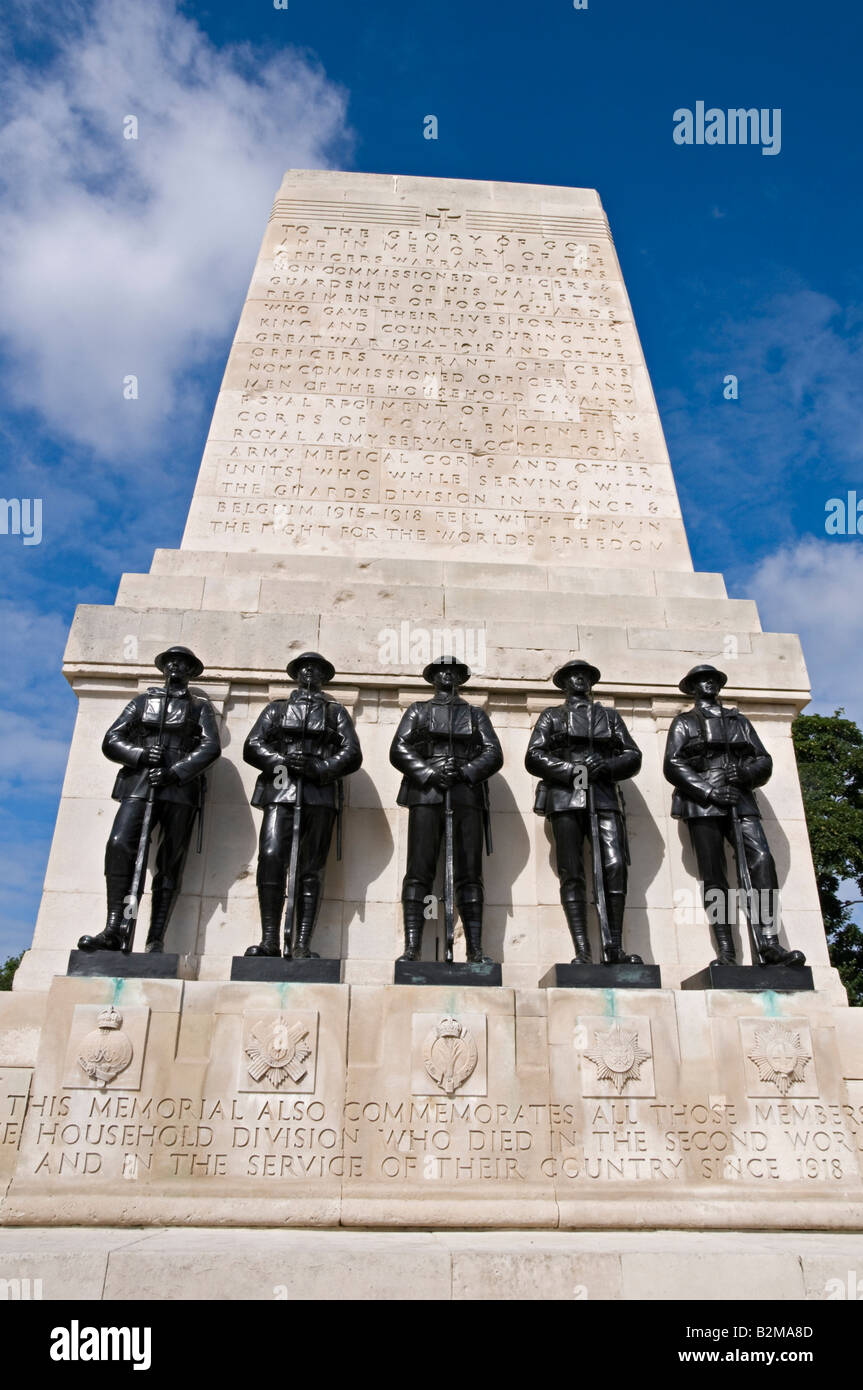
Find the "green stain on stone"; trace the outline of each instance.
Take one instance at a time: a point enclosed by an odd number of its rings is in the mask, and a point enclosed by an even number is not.
[[[764,1014],[768,1017],[778,1017],[782,1016],[781,1000],[775,991],[769,990],[763,991],[762,1005]]]
[[[612,1018],[616,1016],[616,1009],[615,990],[612,988],[603,988],[603,993],[605,1004],[605,1015]]]

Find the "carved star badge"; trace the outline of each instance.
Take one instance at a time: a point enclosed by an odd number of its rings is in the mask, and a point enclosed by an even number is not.
[[[251,1060],[248,1069],[249,1074],[256,1083],[265,1078],[276,1087],[284,1085],[288,1079],[297,1084],[303,1079],[308,1069],[305,1064],[312,1051],[306,1040],[309,1030],[306,1024],[298,1021],[291,1025],[283,1014],[271,1022],[260,1022],[250,1034],[250,1042],[244,1051]]]
[[[758,1070],[760,1080],[776,1085],[781,1095],[785,1096],[794,1084],[803,1081],[805,1067],[812,1060],[811,1055],[802,1047],[800,1033],[777,1022],[766,1028],[755,1030],[755,1049],[747,1055]]]
[[[594,1031],[594,1046],[592,1050],[585,1050],[584,1055],[596,1066],[598,1080],[610,1080],[620,1095],[628,1081],[641,1079],[640,1066],[650,1059],[652,1054],[639,1046],[637,1029],[627,1029],[616,1023],[608,1032]]]

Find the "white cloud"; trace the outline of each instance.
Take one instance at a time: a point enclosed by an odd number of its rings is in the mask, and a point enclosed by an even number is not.
[[[768,293],[743,281],[734,289],[740,312],[691,331],[696,346],[689,357],[690,378],[663,395],[663,417],[676,476],[683,492],[686,518],[698,561],[733,574],[768,546],[793,545],[801,529],[823,526],[825,498],[855,485],[863,457],[863,437],[859,421],[859,383],[863,366],[863,324],[858,304],[843,308],[836,300],[799,283],[790,271],[772,276],[791,285],[779,293]],[[722,384],[729,373],[738,378],[739,399],[725,400]]]
[[[13,402],[37,409],[55,432],[106,455],[143,453],[169,441],[178,417],[201,414],[202,402],[183,398],[183,374],[222,350],[238,315],[272,198],[287,167],[327,167],[346,143],[345,96],[306,55],[285,48],[260,55],[247,45],[219,49],[168,0],[118,6],[115,0],[99,0],[84,14],[75,10],[60,39],[53,27],[45,36],[56,48],[46,68],[10,65],[3,83],[4,124],[0,130],[0,165],[6,185],[5,207],[0,217],[0,282]],[[130,373],[139,378],[139,400],[124,401],[121,380]],[[137,116],[139,139],[123,139],[123,119]]]
[[[746,589],[757,600],[764,630],[799,633],[813,690],[813,703],[808,712],[830,713],[842,705],[850,718],[863,725],[863,606],[859,600],[863,589],[863,545],[851,540],[820,541],[808,538],[764,557],[750,577]]]

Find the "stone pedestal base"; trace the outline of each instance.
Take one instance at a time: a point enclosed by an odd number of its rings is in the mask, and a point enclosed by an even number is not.
[[[180,958],[178,954],[137,952],[127,953],[120,951],[101,950],[90,952],[75,949],[70,952],[67,974],[71,976],[105,976],[113,978],[138,978],[177,979]]]
[[[280,957],[256,957],[236,956],[231,959],[231,981],[301,982],[306,983],[328,983],[337,984],[341,982],[343,961],[336,959],[327,958],[315,959],[296,959]]]
[[[0,995],[0,1226],[210,1227],[449,1232],[726,1231],[861,1233],[863,1223],[863,1009],[838,1008],[820,992],[606,988],[490,988],[500,966],[400,962],[422,984],[333,984],[285,979],[286,972],[324,963],[242,958],[280,971],[282,979],[239,981],[56,976],[47,996],[17,990]]]
[[[396,960],[394,970],[394,984],[399,985],[457,985],[469,987],[482,986],[500,986],[502,982],[502,972],[500,964],[494,962],[473,964],[468,962],[443,962],[421,961],[412,962]]]
[[[688,990],[728,990],[752,992],[767,991],[790,993],[814,990],[812,971],[808,966],[797,968],[782,965],[750,966],[743,965],[725,966],[711,963],[708,967],[682,982],[682,988]]]
[[[618,988],[661,989],[661,971],[658,965],[622,963],[618,964],[556,963],[540,981],[541,987],[550,988]]]
[[[18,1279],[29,1290],[38,1279],[41,1299],[68,1301],[73,1282],[75,1297],[88,1300],[244,1300],[257,1302],[355,1299],[431,1301],[644,1300],[752,1301],[763,1306],[766,1291],[770,1301],[847,1299],[857,1297],[856,1279],[848,1273],[863,1268],[863,1236],[855,1234],[728,1232],[432,1232],[416,1230],[389,1232],[180,1228],[131,1231],[118,1227],[0,1229],[0,1263],[7,1281]]]

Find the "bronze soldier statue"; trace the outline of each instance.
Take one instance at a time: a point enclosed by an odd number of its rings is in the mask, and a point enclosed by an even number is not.
[[[96,936],[82,936],[77,946],[84,951],[130,949],[143,884],[152,830],[158,825],[161,835],[152,887],[151,915],[145,950],[162,953],[167,924],[180,887],[187,849],[197,816],[199,850],[206,780],[203,772],[220,756],[221,748],[215,712],[208,698],[190,693],[189,682],[203,673],[203,664],[187,647],[173,646],[155,657],[155,666],[166,676],[165,688],[151,687],[131,700],[106,733],[102,747],[103,755],[122,766],[113,787],[112,798],[120,802],[105,852],[108,913],[105,929]]]
[[[617,711],[592,699],[592,688],[600,679],[600,670],[584,660],[571,660],[553,674],[553,683],[566,694],[566,704],[548,708],[541,713],[531,736],[525,759],[526,770],[542,779],[538,785],[534,810],[550,820],[555,842],[561,901],[576,952],[573,964],[592,962],[588,936],[584,862],[584,839],[591,836],[595,893],[604,964],[642,964],[640,956],[624,954],[622,940],[628,864],[625,815],[618,783],[639,773],[642,756]]]
[[[672,816],[686,820],[696,857],[706,910],[715,936],[718,966],[737,964],[731,925],[737,914],[730,910],[725,851],[726,839],[733,846],[756,958],[761,963],[801,967],[806,963],[802,952],[783,949],[778,940],[778,881],[774,861],[766,839],[754,790],[769,781],[773,762],[749,720],[735,708],[725,706],[718,696],[728,677],[710,664],[694,666],[679,683],[680,691],[695,698],[694,707],[676,716],[669,729],[664,762],[664,774],[674,787]]]
[[[425,901],[432,893],[441,843],[445,838],[445,875],[446,959],[452,961],[453,901],[457,902],[465,934],[468,962],[490,963],[482,951],[483,891],[482,860],[484,831],[487,851],[491,853],[487,781],[504,764],[501,747],[487,714],[460,697],[459,690],[471,678],[468,667],[453,657],[443,656],[428,664],[421,675],[435,688],[433,699],[413,703],[403,715],[389,752],[391,763],[404,774],[397,803],[409,808],[407,863],[402,890],[405,944],[402,962],[420,959]]]
[[[257,887],[262,927],[262,942],[247,949],[245,955],[275,957],[281,955],[280,932],[282,911],[285,907],[284,958],[318,958],[309,948],[321,897],[321,878],[329,852],[334,824],[338,821],[337,846],[341,852],[342,779],[361,767],[362,755],[355,727],[345,707],[322,692],[335,675],[335,667],[317,652],[306,652],[291,660],[286,672],[299,686],[288,698],[271,702],[262,712],[244,743],[244,760],[260,770],[251,804],[263,809],[257,870]],[[296,943],[292,945],[295,916],[297,921]]]

